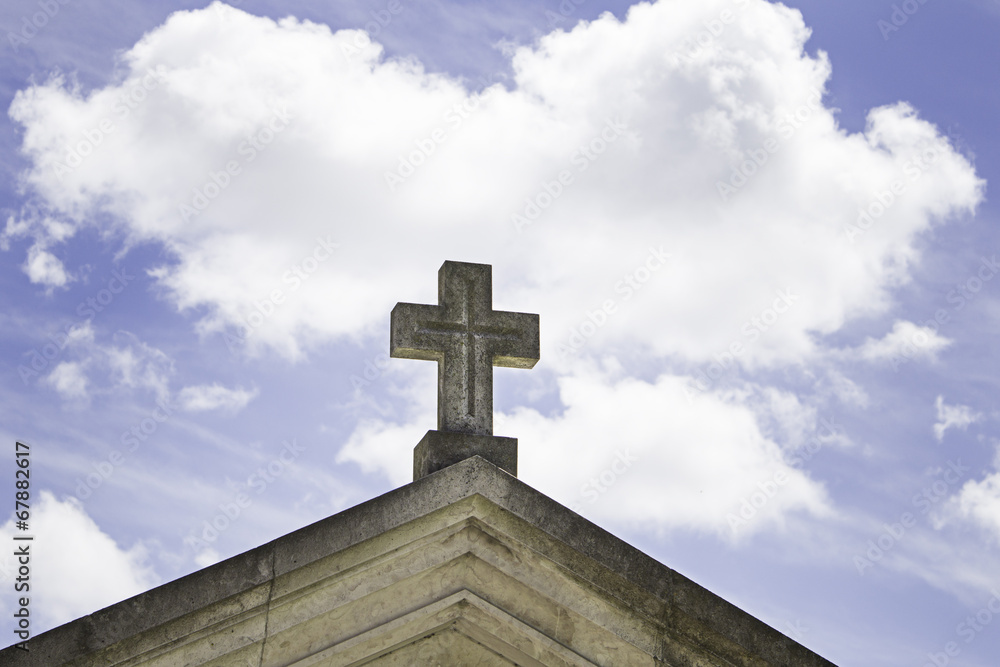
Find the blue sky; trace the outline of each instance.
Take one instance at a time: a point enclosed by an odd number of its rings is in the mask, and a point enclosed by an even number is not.
[[[999,170],[998,3],[992,0],[865,2],[664,1],[649,4],[391,2],[190,4],[51,2],[4,4],[0,208],[0,326],[2,479],[13,480],[15,439],[31,444],[35,630],[42,631],[267,541],[410,481],[411,449],[435,420],[434,364],[387,358],[389,312],[396,301],[434,303],[438,268],[445,259],[493,264],[494,307],[541,314],[542,359],[534,369],[496,371],[496,433],[520,438],[520,478],[840,665],[994,665],[1000,650],[1000,462],[994,333],[1000,328],[993,181]],[[13,644],[11,560],[0,560],[0,632]],[[0,540],[16,531],[8,515]]]

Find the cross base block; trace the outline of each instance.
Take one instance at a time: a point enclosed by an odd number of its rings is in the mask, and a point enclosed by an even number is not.
[[[456,432],[429,430],[414,449],[413,477],[414,481],[473,456],[479,456],[516,477],[517,473],[517,438]]]

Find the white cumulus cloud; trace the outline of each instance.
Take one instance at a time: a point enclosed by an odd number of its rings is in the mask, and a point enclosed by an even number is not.
[[[69,283],[69,277],[61,260],[40,245],[36,244],[29,249],[27,258],[23,268],[32,283],[44,285],[48,287],[61,287]]]
[[[31,163],[22,180],[46,215],[76,229],[109,218],[131,242],[159,242],[170,258],[151,272],[164,299],[195,316],[200,333],[226,332],[227,341],[252,353],[269,349],[295,360],[321,345],[385,335],[386,315],[397,301],[434,303],[437,268],[447,259],[493,264],[495,308],[542,313],[542,367],[557,378],[564,413],[518,412],[508,416],[518,435],[580,462],[580,471],[600,475],[619,445],[639,454],[634,498],[598,507],[621,506],[633,520],[726,532],[728,515],[779,471],[788,484],[757,511],[753,527],[778,525],[788,512],[829,512],[823,490],[802,471],[782,463],[783,449],[805,438],[812,408],[758,392],[723,392],[724,381],[688,401],[684,374],[727,357],[746,370],[798,366],[825,353],[821,341],[854,318],[882,314],[920,259],[920,236],[982,202],[984,185],[968,159],[910,105],[901,102],[870,110],[864,132],[848,134],[822,99],[832,68],[825,54],[808,55],[809,33],[800,12],[761,0],[676,0],[633,6],[624,21],[607,14],[512,51],[512,81],[475,91],[454,76],[428,72],[413,59],[390,59],[361,33],[290,18],[274,21],[222,5],[175,13],[122,55],[119,78],[98,89],[83,91],[57,76],[18,92],[9,112],[23,130],[22,150]],[[381,418],[358,428],[340,456],[373,470],[389,470],[384,461],[428,427],[406,418]],[[642,353],[644,380],[590,370],[594,359]],[[560,479],[528,452],[522,464],[540,475],[540,485],[571,501],[584,481]],[[165,387],[166,363],[154,363],[152,376],[122,358],[117,376],[136,385]],[[881,360],[918,328],[900,322],[885,339],[862,346],[862,355]],[[860,235],[851,230],[888,188],[895,198]],[[727,8],[736,18],[705,44],[691,41]],[[604,406],[635,416],[633,425],[601,421]],[[929,346],[917,351],[932,358],[947,342],[928,333]],[[39,222],[29,232],[15,225],[17,233],[56,240]],[[643,421],[619,396],[630,396],[647,407]],[[407,477],[408,462],[392,466],[392,477]],[[839,387],[862,401],[859,388]],[[648,415],[673,415],[653,424]],[[595,444],[577,453],[581,439]]]
[[[46,382],[51,386],[65,399],[85,399],[88,395],[87,389],[88,381],[84,368],[84,364],[77,362],[60,362],[46,377]]]
[[[503,432],[517,435],[519,442],[518,478],[589,517],[626,523],[714,532],[728,539],[739,539],[766,528],[783,525],[786,513],[800,512],[826,518],[834,513],[824,487],[787,461],[783,448],[760,431],[758,414],[740,403],[742,397],[731,392],[690,393],[690,378],[664,375],[651,383],[622,376],[615,370],[589,370],[559,380],[560,400],[566,407],[558,417],[548,417],[528,408],[499,416]],[[416,419],[402,424],[370,419],[359,426],[337,460],[358,462],[365,470],[383,472],[396,484],[410,481],[412,449],[426,430],[426,424]],[[811,415],[768,396],[765,409],[779,422],[798,431]],[[424,401],[429,392],[423,386],[412,391],[413,401]]]
[[[1000,472],[993,472],[979,481],[968,482],[963,487],[957,498],[958,509],[962,516],[973,521],[978,524],[995,539],[1000,540]]]
[[[882,361],[896,364],[913,358],[935,361],[939,352],[949,346],[953,341],[940,335],[930,327],[920,326],[908,321],[901,320],[895,322],[892,330],[880,339],[867,338],[862,345],[851,352],[867,361]]]
[[[59,501],[49,492],[42,490],[32,508],[29,532],[36,538],[30,543],[31,563],[31,612],[38,615],[32,627],[33,634],[82,616],[149,589],[161,582],[150,566],[146,548],[139,544],[126,548],[118,544],[93,521],[75,498]],[[16,565],[9,549],[5,549],[0,565],[4,586],[12,586]],[[17,544],[11,539],[15,534],[22,535],[12,517],[0,529],[0,536],[6,545]],[[4,609],[4,614],[9,617],[14,609]]]
[[[810,34],[796,10],[753,0],[738,8],[736,20],[707,45],[691,51],[690,37],[732,3],[683,1],[635,5],[621,23],[609,14],[515,52],[513,90],[497,85],[480,94],[447,75],[428,73],[412,61],[384,59],[377,43],[348,58],[340,49],[358,35],[291,18],[276,22],[222,6],[176,13],[123,55],[121,80],[85,94],[57,78],[19,92],[10,113],[24,128],[24,150],[33,163],[25,182],[55,216],[82,226],[98,208],[118,219],[123,232],[136,239],[162,241],[174,257],[154,274],[179,308],[204,308],[203,329],[243,331],[252,345],[272,346],[293,358],[316,342],[368,332],[399,297],[399,285],[416,284],[448,258],[494,263],[498,267],[497,294],[546,313],[549,344],[554,346],[608,299],[618,307],[595,343],[640,344],[657,353],[704,361],[736,342],[745,344],[741,364],[795,362],[815,353],[815,333],[830,333],[854,316],[883,309],[888,290],[907,278],[917,236],[953,213],[974,208],[983,194],[970,163],[905,103],[872,110],[865,134],[846,134],[819,100],[831,71],[826,56],[808,57],[802,46]],[[880,191],[899,178],[909,187],[862,238],[849,241],[843,231]],[[74,167],[83,136],[107,119],[115,128]],[[778,320],[759,327],[781,289],[799,297]],[[649,247],[671,253],[669,266],[645,276]],[[912,183],[913,166],[930,146],[938,157]],[[385,176],[419,160],[412,173],[391,191]],[[768,160],[741,179],[737,173],[763,149]],[[340,245],[341,251],[316,250],[324,234]],[[525,227],[514,224],[535,206],[543,211]],[[742,183],[722,201],[719,183]]]
[[[992,539],[1000,541],[1000,446],[998,446],[992,472],[988,470],[981,480],[971,480],[965,483],[957,494],[949,499],[941,513],[941,518],[946,521],[956,521],[967,522],[977,526]]]

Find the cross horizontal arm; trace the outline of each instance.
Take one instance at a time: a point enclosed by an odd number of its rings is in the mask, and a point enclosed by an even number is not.
[[[391,310],[390,335],[390,356],[398,358],[403,358],[442,361],[444,357],[444,348],[438,337],[421,326],[422,322],[435,321],[442,318],[444,309],[439,306],[406,303],[400,302]]]

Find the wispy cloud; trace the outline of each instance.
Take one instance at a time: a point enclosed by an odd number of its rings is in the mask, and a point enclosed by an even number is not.
[[[938,441],[942,441],[947,430],[953,427],[963,431],[971,424],[980,420],[982,415],[974,412],[969,406],[961,405],[945,405],[943,396],[939,395],[936,399],[935,404],[937,421],[933,426],[933,432]]]
[[[952,341],[940,335],[930,327],[920,326],[908,321],[896,321],[891,331],[879,339],[867,338],[862,345],[850,352],[867,361],[872,361],[893,363],[916,358],[928,361],[936,361],[939,352],[951,345]]]
[[[249,390],[238,387],[231,389],[218,384],[185,387],[178,392],[177,400],[181,409],[193,412],[216,410],[220,409],[231,412],[239,412],[252,400],[257,397],[259,392],[256,388]]]

